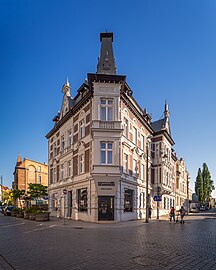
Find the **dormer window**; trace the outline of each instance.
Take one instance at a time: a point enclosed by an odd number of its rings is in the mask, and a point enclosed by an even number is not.
[[[102,98],[100,104],[100,120],[105,121],[112,121],[113,119],[113,108],[114,102],[113,104],[113,99],[110,99]]]

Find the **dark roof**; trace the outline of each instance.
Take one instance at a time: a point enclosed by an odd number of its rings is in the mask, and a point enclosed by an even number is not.
[[[162,118],[164,119],[161,119],[151,123],[151,125],[155,132],[158,132],[165,129],[166,127],[166,118]]]

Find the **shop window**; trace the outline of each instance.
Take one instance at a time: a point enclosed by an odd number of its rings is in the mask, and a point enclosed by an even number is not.
[[[125,189],[124,192],[124,212],[133,212],[133,190],[129,189]]]
[[[84,189],[78,189],[78,211],[81,212],[87,212],[87,188],[82,188]]]

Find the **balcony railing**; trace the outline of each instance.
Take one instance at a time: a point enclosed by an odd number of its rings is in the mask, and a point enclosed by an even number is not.
[[[92,128],[95,129],[93,128],[98,129],[121,129],[121,122],[119,121],[102,121],[97,120],[93,121]]]
[[[100,121],[99,124],[99,128],[112,129],[114,129],[114,122],[110,121]]]

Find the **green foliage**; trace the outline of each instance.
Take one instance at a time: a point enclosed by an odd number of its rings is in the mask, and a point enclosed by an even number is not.
[[[204,204],[209,201],[212,191],[215,189],[214,186],[213,180],[211,179],[211,175],[208,169],[208,167],[206,163],[203,163],[202,172],[200,168],[198,169],[198,173],[196,178],[195,187],[195,191],[198,196],[199,200],[202,203],[200,204]]]
[[[30,207],[26,209],[25,212],[26,213],[36,213],[38,210],[37,209],[33,207]]]
[[[13,203],[12,191],[10,190],[5,190],[7,191],[3,191],[2,198],[2,199],[4,203],[4,204],[8,205],[12,205]]]
[[[37,210],[36,214],[37,213],[39,214],[42,213],[51,213],[49,211],[43,210]]]
[[[43,184],[29,184],[29,188],[28,193],[32,199],[33,198],[36,199],[41,198],[48,195],[47,188],[48,187],[41,185]]]
[[[12,211],[12,212],[17,213],[22,212],[22,209],[20,208],[14,208]]]
[[[16,190],[12,190],[11,195],[13,199],[13,204],[16,205],[17,199],[21,199],[21,197],[25,194],[25,190],[24,190],[14,189]]]

